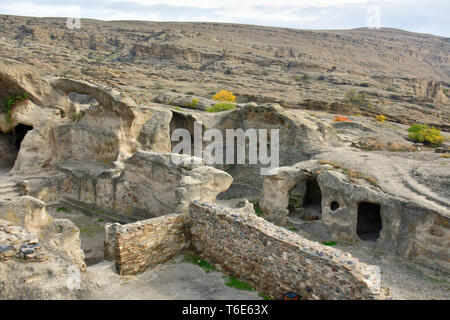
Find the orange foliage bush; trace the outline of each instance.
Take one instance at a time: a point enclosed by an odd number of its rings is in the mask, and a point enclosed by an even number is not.
[[[338,116],[334,118],[333,121],[336,122],[351,121],[353,120],[351,120],[346,117],[340,116]]]

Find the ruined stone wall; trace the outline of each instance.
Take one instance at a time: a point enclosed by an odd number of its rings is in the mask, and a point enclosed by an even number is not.
[[[379,275],[373,267],[359,261],[348,253],[307,240],[296,234],[273,224],[253,214],[247,214],[220,208],[216,206],[194,202],[190,208],[192,223],[191,229],[193,246],[198,250],[203,258],[222,267],[223,272],[247,281],[258,290],[274,298],[279,299],[285,294],[291,291],[301,295],[305,299],[379,299],[383,297]]]
[[[189,246],[184,233],[184,223],[185,217],[181,214],[171,214],[160,217],[119,226],[116,226],[116,249],[115,254],[117,272],[122,275],[133,274],[143,271],[147,268],[164,262],[171,258]]]

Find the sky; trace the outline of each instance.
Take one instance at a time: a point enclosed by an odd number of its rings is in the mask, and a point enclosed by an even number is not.
[[[346,0],[193,0],[83,0],[79,1],[69,0],[62,1],[46,0],[36,1],[18,0],[0,0],[0,14],[5,14],[40,17],[59,17],[90,18],[106,20],[186,21],[223,22],[306,29],[347,29],[363,27],[386,27],[397,28],[415,32],[433,34],[450,38],[450,0]]]

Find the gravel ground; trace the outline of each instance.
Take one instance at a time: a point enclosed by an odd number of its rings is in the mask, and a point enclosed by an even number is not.
[[[356,244],[345,244],[339,243],[335,247],[341,249],[350,253],[361,261],[380,267],[383,285],[389,288],[393,300],[446,300],[450,299],[450,280],[449,275],[434,271],[401,259],[399,257],[380,254],[374,250],[374,243],[363,242]]]
[[[197,265],[181,262],[183,257],[181,256],[170,262],[148,270],[141,274],[134,276],[121,276],[117,275],[112,262],[105,261],[87,268],[88,275],[93,280],[97,287],[92,294],[91,299],[95,300],[112,299],[120,300],[135,299],[142,300],[151,299],[158,300],[162,299],[173,300],[186,300],[190,299],[195,300],[262,300],[257,291],[248,291],[231,288],[226,286],[223,278],[223,274],[215,271],[207,273]]]

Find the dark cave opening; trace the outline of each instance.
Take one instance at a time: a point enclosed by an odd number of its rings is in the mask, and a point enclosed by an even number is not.
[[[191,136],[191,155],[193,155],[194,151],[194,127],[195,119],[191,116],[175,112],[172,112],[172,118],[170,122],[170,132],[171,138],[173,133],[176,129],[184,129],[188,130]],[[181,139],[178,141],[171,141],[171,149],[173,150],[174,145],[176,145],[183,140]]]
[[[357,221],[357,234],[360,239],[363,240],[375,241],[379,238],[382,227],[382,221],[380,211],[380,205],[378,204],[366,202],[362,202],[358,204]]]
[[[295,219],[295,218],[308,221],[316,220],[320,220],[322,215],[322,195],[320,187],[316,179],[313,179],[301,181],[294,188],[290,190],[288,210],[289,210],[291,218]]]
[[[306,190],[304,199],[303,204],[303,206],[321,206],[322,201],[322,197],[321,190],[318,183],[316,179],[311,179],[306,182]]]
[[[33,127],[31,126],[26,125],[22,124],[19,124],[13,129],[14,131],[13,135],[14,134],[15,135],[14,142],[15,147],[19,150],[22,142],[24,138],[28,132],[29,131],[33,129]]]
[[[4,133],[0,133],[0,171],[7,172],[13,167],[20,149],[23,140],[28,132],[34,127],[22,124],[18,124],[15,128],[8,132]]]

